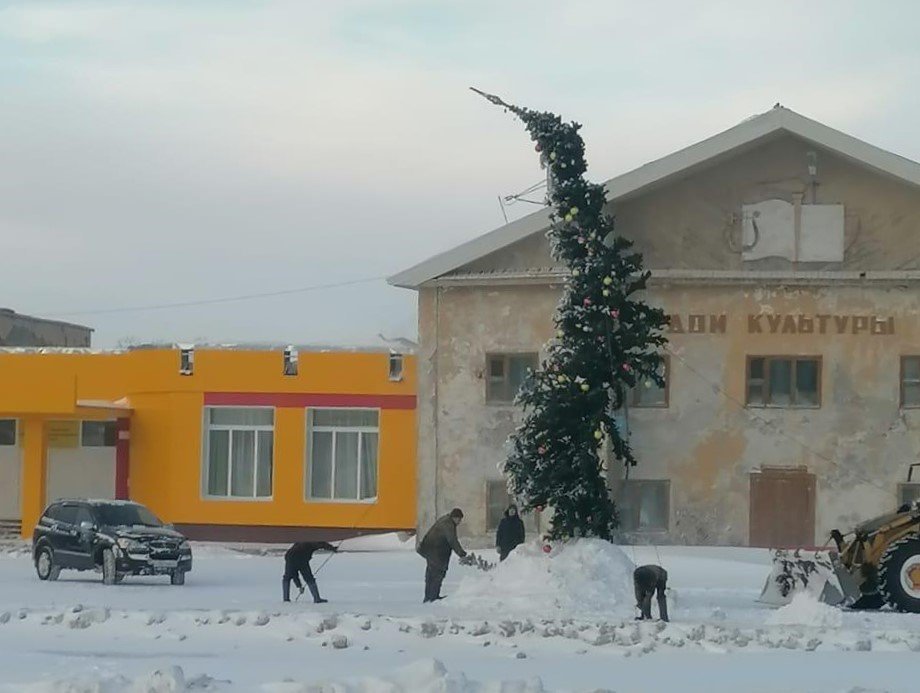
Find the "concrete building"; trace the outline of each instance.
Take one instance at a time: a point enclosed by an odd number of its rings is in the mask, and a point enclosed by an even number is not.
[[[621,465],[611,464],[611,489],[620,503],[624,532],[635,541],[778,546],[822,543],[831,527],[847,527],[917,494],[917,486],[904,484],[909,464],[920,460],[920,166],[779,106],[717,135],[606,182],[619,233],[633,240],[652,273],[647,297],[671,315],[665,389],[639,386],[624,417],[640,464],[623,480]],[[465,532],[481,536],[493,527],[506,496],[497,466],[519,413],[510,403],[515,390],[553,332],[552,318],[566,274],[551,257],[545,236],[549,214],[543,209],[393,276],[390,283],[419,291],[419,524],[424,525],[456,504],[466,510]]]
[[[11,347],[54,347],[87,348],[91,346],[92,329],[81,325],[35,317],[20,314],[8,308],[0,308],[0,346]]]
[[[27,538],[46,504],[60,497],[127,498],[141,502],[192,538],[243,541],[289,541],[314,537],[330,540],[359,534],[414,529],[415,523],[416,396],[415,357],[386,349],[192,348],[181,347],[107,352],[67,349],[0,350],[0,529],[18,529]]]

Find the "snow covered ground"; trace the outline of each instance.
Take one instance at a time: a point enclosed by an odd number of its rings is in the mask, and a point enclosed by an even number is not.
[[[755,603],[769,569],[768,552],[748,549],[626,547],[622,562],[615,553],[580,555],[590,566],[577,572],[558,554],[544,555],[535,548],[488,574],[453,563],[444,590],[450,598],[434,605],[421,605],[423,562],[407,545],[392,539],[351,541],[318,572],[319,589],[331,603],[318,607],[303,601],[284,606],[280,601],[281,558],[272,551],[196,545],[195,568],[184,587],[173,587],[163,578],[130,578],[120,586],[105,587],[95,574],[64,573],[58,583],[39,583],[27,554],[10,550],[0,554],[0,690],[39,693],[87,693],[205,691],[252,691],[268,693],[438,691],[619,691],[794,692],[917,691],[920,678],[914,667],[920,648],[920,616],[832,611],[807,601],[777,611]],[[671,624],[633,622],[628,562],[659,562],[667,568],[675,594]],[[611,598],[605,605],[602,594],[609,586]],[[316,554],[314,570],[327,555]]]

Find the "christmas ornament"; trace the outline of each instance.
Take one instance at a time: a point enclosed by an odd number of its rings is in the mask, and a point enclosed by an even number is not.
[[[619,310],[613,308],[610,312],[611,317],[615,318],[615,319],[619,317]]]
[[[564,218],[565,222],[570,223],[573,219],[572,215],[568,214],[566,214]]]
[[[564,332],[561,330],[557,330],[556,335],[557,338],[562,339],[564,336]]]
[[[543,512],[544,508],[544,506],[542,505],[537,505],[535,509],[539,512]]]
[[[572,270],[572,275],[576,277],[580,276],[580,270],[576,268]]]
[[[538,448],[538,454],[542,455],[546,452],[545,448],[541,446],[541,447]]]
[[[565,376],[560,374],[557,378],[558,382],[563,383],[565,380]]]
[[[581,386],[581,390],[585,392],[588,392],[590,389],[590,387],[588,383],[583,383]]]
[[[542,548],[543,552],[547,554],[549,554],[552,550],[551,546],[548,544],[544,544]]]
[[[540,152],[542,152],[542,145],[538,142],[535,147],[535,151],[539,153]]]
[[[556,153],[555,152],[551,152],[549,156],[550,160],[555,161],[556,157]]]
[[[624,363],[622,367],[624,371],[629,372],[632,370],[631,367],[628,363]]]
[[[592,303],[590,299],[590,298],[584,298],[583,301],[583,305],[586,306],[590,306]]]
[[[649,380],[645,380],[644,384],[647,389],[651,388],[652,384],[653,383]]]
[[[585,242],[585,241],[584,237],[580,236],[577,239],[578,243],[583,245]]]
[[[575,215],[577,215],[578,211],[578,207],[574,206],[570,209],[569,213],[574,216]]]
[[[602,295],[605,297],[609,297],[610,293],[609,290],[605,289],[602,291]]]
[[[596,430],[595,429],[594,435],[595,439],[600,440],[602,439],[603,435],[602,431],[600,429]]]
[[[607,286],[608,286],[612,284],[612,279],[610,276],[606,276],[603,280],[603,284]]]

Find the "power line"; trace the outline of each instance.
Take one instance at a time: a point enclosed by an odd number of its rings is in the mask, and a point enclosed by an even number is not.
[[[293,289],[214,298],[159,304],[151,304],[147,305],[62,312],[44,312],[50,317],[60,317],[139,312],[227,303],[306,293],[314,291],[343,287],[384,280],[387,276],[379,276],[333,283],[312,285]]]

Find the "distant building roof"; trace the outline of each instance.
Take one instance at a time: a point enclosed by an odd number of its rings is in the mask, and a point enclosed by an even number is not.
[[[62,326],[80,329],[90,332],[95,332],[93,328],[80,324],[40,317],[19,313],[10,308],[0,307],[0,318],[6,317],[20,319],[35,322]]]

